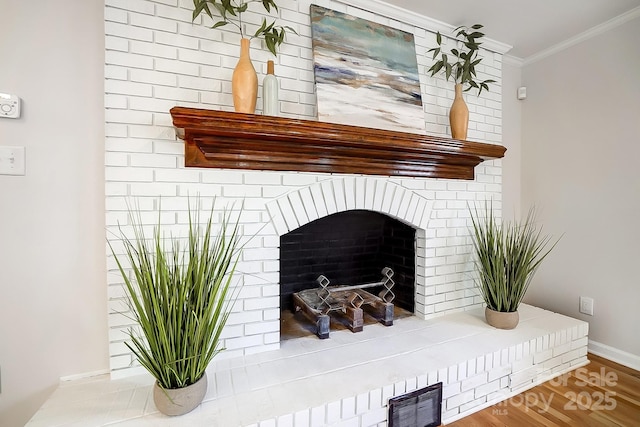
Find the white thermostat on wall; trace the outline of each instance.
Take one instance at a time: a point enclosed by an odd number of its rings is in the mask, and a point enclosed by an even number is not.
[[[4,117],[7,118],[20,118],[20,98],[15,95],[10,94],[0,93],[0,118]]]

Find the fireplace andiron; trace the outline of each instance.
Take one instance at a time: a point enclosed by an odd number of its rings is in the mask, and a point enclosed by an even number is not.
[[[319,288],[308,289],[292,294],[296,313],[302,310],[316,325],[316,334],[321,339],[329,338],[330,326],[330,313],[336,313],[344,315],[347,319],[349,329],[353,332],[360,332],[363,328],[363,309],[376,318],[387,327],[393,325],[394,309],[393,301],[395,296],[392,290],[395,283],[391,277],[395,274],[391,268],[386,267],[382,269],[382,281],[358,285],[330,286],[330,282],[324,275],[320,275],[316,280],[319,284]],[[378,286],[383,288],[377,296],[364,289]]]

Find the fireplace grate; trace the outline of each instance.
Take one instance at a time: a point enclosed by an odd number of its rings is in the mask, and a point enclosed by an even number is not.
[[[401,396],[389,399],[389,427],[435,427],[441,425],[442,387],[442,382],[411,392]]]

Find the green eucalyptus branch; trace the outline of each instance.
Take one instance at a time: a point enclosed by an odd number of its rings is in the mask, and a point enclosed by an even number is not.
[[[443,39],[441,34],[437,31],[436,38],[436,42],[438,46],[428,50],[429,53],[433,52],[432,60],[440,57],[431,67],[428,71],[433,76],[438,73],[443,73],[447,81],[452,77],[456,84],[467,84],[466,92],[473,88],[478,89],[478,97],[483,89],[489,91],[489,83],[496,83],[494,79],[489,79],[482,81],[477,80],[475,67],[482,61],[482,58],[478,58],[478,52],[481,44],[480,40],[485,34],[479,31],[483,26],[477,23],[471,27],[461,26],[454,30],[455,36],[455,47],[450,50],[448,55],[442,45]]]
[[[241,0],[193,0],[194,8],[192,15],[192,22],[203,13],[210,17],[214,22],[212,29],[221,27],[230,24],[238,28],[241,38],[264,38],[268,50],[275,56],[277,53],[277,48],[284,42],[287,30],[297,35],[297,33],[291,26],[277,26],[275,20],[269,23],[263,16],[262,25],[249,37],[245,33],[242,18],[242,13],[246,12],[251,3],[261,3],[268,14],[273,11],[278,12],[278,8],[274,0],[251,0],[247,1]]]

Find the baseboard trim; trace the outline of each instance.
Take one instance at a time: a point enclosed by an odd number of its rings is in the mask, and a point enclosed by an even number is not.
[[[590,339],[588,343],[588,351],[593,354],[610,360],[636,370],[640,370],[640,356],[597,342]]]

